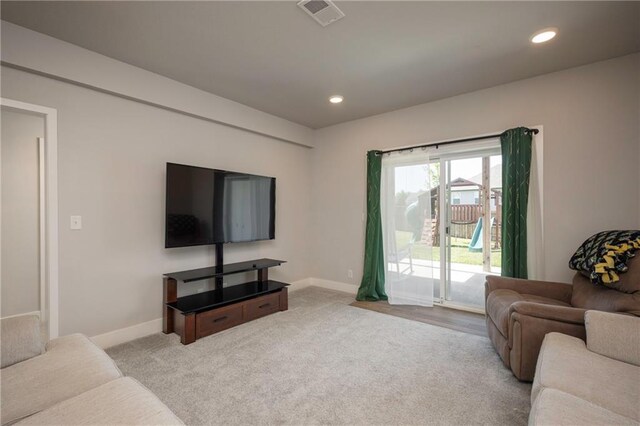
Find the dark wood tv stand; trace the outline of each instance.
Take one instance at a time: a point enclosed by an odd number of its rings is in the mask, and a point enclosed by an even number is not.
[[[288,310],[288,284],[268,279],[268,268],[279,266],[286,261],[271,259],[258,259],[243,262],[224,265],[220,262],[217,266],[164,274],[163,289],[163,332],[167,334],[174,332],[181,336],[181,343],[186,345],[194,342],[198,339],[255,319],[280,311]],[[201,280],[215,278],[216,285],[214,290],[181,297],[177,296],[178,284]],[[222,287],[222,276],[252,271],[257,271],[257,280],[224,288]],[[220,255],[216,260],[222,260]]]

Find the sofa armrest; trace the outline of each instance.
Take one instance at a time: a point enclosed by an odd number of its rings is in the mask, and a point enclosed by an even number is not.
[[[0,344],[1,348],[0,359],[1,369],[17,363],[42,354],[44,348],[40,326],[40,318],[36,315],[23,315],[0,320]]]
[[[515,375],[519,380],[530,381],[534,379],[536,367],[541,346],[546,335],[555,332],[585,340],[584,314],[585,310],[566,306],[547,305],[531,302],[515,302],[510,306],[508,329],[508,342],[510,349],[510,366]]]
[[[530,280],[488,275],[486,278],[485,287],[485,298],[493,291],[499,289],[507,289],[515,291],[521,294],[528,294],[555,299],[567,303],[571,303],[572,289],[572,285],[564,283]]]
[[[640,367],[640,318],[629,315],[590,310],[586,312],[585,317],[588,350],[607,357],[635,365]]]
[[[509,309],[510,310],[509,315],[511,315],[514,311],[520,314],[538,318],[563,322],[581,325],[584,325],[584,318],[586,310],[579,308],[563,306],[550,305],[532,302],[520,301],[512,304]]]

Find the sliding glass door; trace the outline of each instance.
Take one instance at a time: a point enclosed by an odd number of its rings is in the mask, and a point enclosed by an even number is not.
[[[450,307],[480,311],[484,309],[484,284],[487,274],[500,274],[502,180],[501,175],[501,159],[498,140],[457,146],[455,151],[451,148],[438,150],[401,153],[383,157],[381,199],[386,271],[386,289],[391,303],[430,306],[434,303]]]
[[[440,238],[439,237],[441,270],[439,292],[439,302],[444,305],[477,310],[484,310],[484,284],[487,274],[500,274],[500,229],[501,225],[500,202],[502,194],[501,181],[501,155],[493,149],[478,152],[443,155],[439,158],[440,169],[443,173],[439,188],[440,193],[445,195],[438,200],[441,213]]]

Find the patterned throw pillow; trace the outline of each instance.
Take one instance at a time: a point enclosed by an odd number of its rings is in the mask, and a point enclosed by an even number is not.
[[[640,230],[629,230],[627,231],[606,231],[598,233],[590,237],[580,246],[569,262],[569,267],[584,274],[595,284],[603,285],[614,288],[612,284],[620,280],[619,274],[627,271],[627,261],[636,255],[635,251],[640,250]]]

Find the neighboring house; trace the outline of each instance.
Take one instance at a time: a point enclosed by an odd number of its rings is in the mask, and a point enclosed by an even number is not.
[[[480,200],[480,191],[476,189],[462,189],[460,190],[456,190],[451,192],[452,200],[452,204],[455,205],[475,204],[479,204]]]
[[[450,182],[451,192],[451,201],[452,205],[463,205],[480,204],[480,194],[481,184],[464,178],[456,178]]]
[[[451,191],[453,205],[457,205],[480,204],[480,189],[482,186],[482,173],[479,173],[468,179],[456,178],[451,182],[451,186],[456,188]],[[492,212],[496,210],[496,204],[495,200],[496,194],[501,194],[502,184],[502,164],[496,164],[490,168],[491,207]]]

